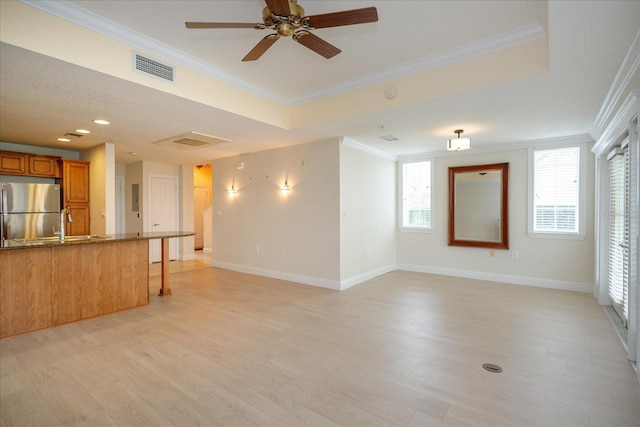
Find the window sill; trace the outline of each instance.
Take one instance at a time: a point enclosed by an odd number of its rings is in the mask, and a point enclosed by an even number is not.
[[[536,232],[529,232],[527,233],[530,238],[550,239],[569,240],[585,240],[586,236],[586,233],[554,233],[550,232],[546,233]]]
[[[431,227],[432,228],[418,227],[399,227],[400,232],[420,233],[431,233],[435,230]]]

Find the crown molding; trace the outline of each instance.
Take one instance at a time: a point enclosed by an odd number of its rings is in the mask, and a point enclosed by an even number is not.
[[[366,152],[375,156],[389,160],[395,161],[397,160],[397,156],[386,152],[360,143],[346,137],[342,137],[340,141],[342,145],[355,149]]]
[[[513,46],[538,39],[547,35],[543,28],[538,24],[533,24],[508,32],[490,37],[432,55],[349,80],[318,91],[310,92],[302,96],[290,98],[282,97],[274,92],[239,78],[209,63],[200,60],[188,54],[93,13],[65,0],[18,0],[23,3],[126,44],[155,56],[191,69],[286,107],[292,107],[320,99],[435,68]]]
[[[602,132],[592,150],[597,157],[610,149],[610,147],[624,137],[629,128],[629,123],[633,118],[638,116],[640,108],[640,89],[631,91],[621,106],[613,117],[608,122],[606,127]]]
[[[291,99],[291,106],[298,105],[379,83],[440,67],[450,64],[538,39],[548,35],[539,24],[532,24],[512,31],[493,36],[451,49],[411,61],[379,71],[333,85],[329,88]]]
[[[133,49],[142,50],[156,57],[164,59],[175,64],[181,65],[269,100],[283,105],[288,101],[263,88],[226,72],[222,69],[198,59],[184,52],[100,16],[64,0],[19,0],[20,2],[48,13],[128,45]]]
[[[591,133],[600,142],[609,127],[610,122],[615,121],[615,108],[624,97],[629,95],[628,92],[631,80],[638,74],[640,67],[640,29],[634,39],[606,96],[594,123]],[[626,98],[625,102],[629,101]]]

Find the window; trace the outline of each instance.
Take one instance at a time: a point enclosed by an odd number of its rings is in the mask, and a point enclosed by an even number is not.
[[[432,229],[432,160],[414,160],[400,163],[401,183],[401,204],[400,227],[408,229]]]
[[[584,194],[585,182],[584,178],[586,158],[586,147],[582,144],[548,149],[530,149],[529,159],[530,167],[529,197],[530,201],[528,232],[531,237],[565,237],[584,238],[585,233],[584,214]]]
[[[614,148],[608,156],[610,176],[609,243],[609,294],[614,309],[619,315],[625,326],[627,325],[629,313],[628,295],[629,287],[629,256],[628,252],[630,232],[629,209],[628,203],[629,193],[629,154],[626,148]]]

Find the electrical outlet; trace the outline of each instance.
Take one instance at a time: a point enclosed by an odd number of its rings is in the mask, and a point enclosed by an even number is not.
[[[260,248],[257,244],[255,247],[255,253],[258,254],[260,253]]]
[[[491,257],[495,257],[495,251],[492,249],[491,248],[489,255]]]
[[[518,259],[519,253],[518,255],[518,251],[512,251],[511,254],[512,255],[512,259]]]

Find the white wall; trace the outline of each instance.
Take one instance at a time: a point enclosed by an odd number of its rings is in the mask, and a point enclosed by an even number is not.
[[[383,158],[355,148],[348,143],[340,144],[340,268],[341,290],[384,273],[395,270],[396,258],[396,164],[393,160]]]
[[[585,291],[591,291],[594,281],[593,263],[594,257],[594,165],[593,156],[589,155],[587,164],[587,237],[583,240],[529,238],[527,234],[527,189],[528,153],[526,148],[508,151],[475,154],[470,152],[435,159],[434,206],[434,231],[427,233],[408,232],[398,231],[398,269],[403,269],[537,286]],[[509,195],[509,250],[493,250],[481,248],[447,246],[448,206],[448,167],[453,166],[462,166],[499,163],[508,162],[510,166]],[[518,259],[512,259],[512,250],[518,251]]]
[[[213,164],[213,264],[220,267],[335,289],[339,289],[340,271],[339,239],[340,233],[340,201],[339,140],[335,139],[215,160]],[[286,179],[292,190],[283,194],[280,188]],[[238,192],[234,195],[229,194],[228,190],[233,185]],[[244,162],[244,168],[237,169],[239,162]]]

